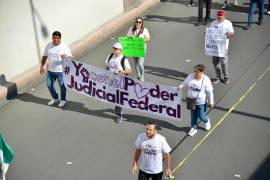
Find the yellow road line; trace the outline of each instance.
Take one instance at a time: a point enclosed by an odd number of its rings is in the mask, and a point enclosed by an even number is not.
[[[180,168],[191,156],[198,148],[213,132],[217,127],[221,125],[221,124],[232,111],[236,109],[238,106],[246,97],[254,88],[259,81],[270,71],[270,66],[268,66],[268,67],[259,77],[248,89],[234,105],[226,112],[223,116],[213,127],[202,139],[198,142],[182,161],[172,170],[172,174],[174,174],[177,170],[181,169]]]

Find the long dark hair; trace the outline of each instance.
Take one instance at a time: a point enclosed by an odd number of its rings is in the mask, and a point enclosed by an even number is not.
[[[143,33],[144,27],[144,23],[142,18],[141,17],[137,17],[135,20],[135,22],[132,29],[132,33],[134,36],[136,29],[136,24],[135,24],[137,20],[141,20],[142,21],[141,28],[137,36],[138,36]]]

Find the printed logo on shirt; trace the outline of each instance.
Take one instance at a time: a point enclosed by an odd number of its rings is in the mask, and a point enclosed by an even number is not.
[[[156,156],[158,152],[158,147],[154,146],[150,144],[146,144],[144,148],[144,153],[149,155],[153,155]]]
[[[200,92],[201,90],[201,88],[195,84],[190,83],[192,84],[190,84],[190,89],[195,92]]]

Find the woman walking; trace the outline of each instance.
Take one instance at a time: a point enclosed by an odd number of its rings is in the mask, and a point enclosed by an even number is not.
[[[127,34],[128,37],[135,37],[144,38],[145,43],[149,42],[150,41],[150,37],[148,29],[144,27],[144,23],[142,18],[141,17],[137,17],[133,26],[133,27],[130,28]],[[143,81],[144,81],[144,62],[145,58],[143,57],[133,57],[133,58],[135,62],[137,76],[138,80]],[[146,50],[146,43],[145,45],[145,52]]]
[[[207,103],[212,109],[214,106],[213,88],[211,82],[211,81],[209,77],[203,73],[204,69],[204,65],[200,64],[199,64],[194,67],[194,73],[189,74],[182,84],[180,84],[177,88],[180,90],[185,87],[188,87],[187,104],[187,108],[191,110],[191,128],[188,134],[190,136],[194,136],[197,132],[197,119],[199,118],[204,124],[205,122],[205,128],[207,131],[211,129],[211,125],[210,120],[207,115],[206,113]]]

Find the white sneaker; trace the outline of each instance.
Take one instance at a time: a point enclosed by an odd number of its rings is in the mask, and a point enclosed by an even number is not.
[[[208,131],[211,129],[211,125],[209,117],[208,120],[205,124],[205,130]]]
[[[270,11],[267,11],[267,15],[270,15]]]
[[[192,127],[188,134],[189,136],[193,136],[197,133],[197,129],[193,128]]]
[[[60,108],[61,108],[67,105],[67,101],[65,101],[61,100],[58,106]]]
[[[53,99],[49,101],[48,104],[50,106],[54,105],[57,101],[58,103],[58,99]]]

